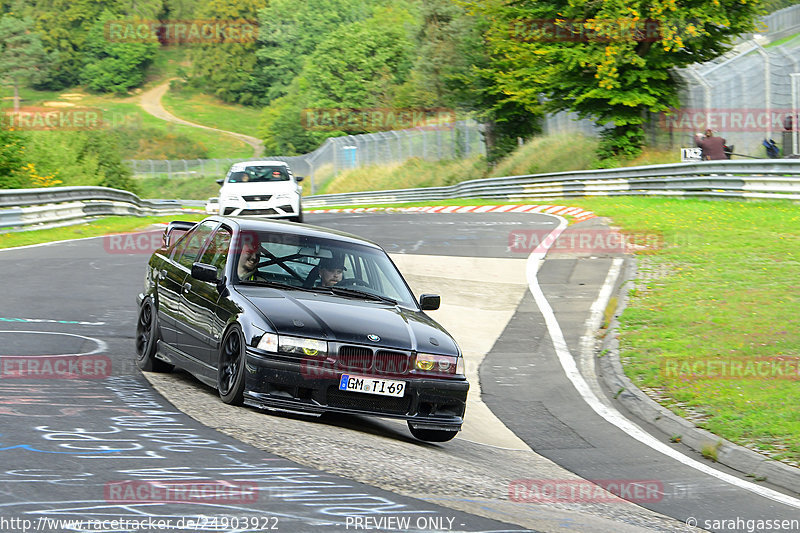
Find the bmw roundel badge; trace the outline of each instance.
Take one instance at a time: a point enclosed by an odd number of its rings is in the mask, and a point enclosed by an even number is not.
[[[377,335],[373,334],[370,334],[366,337],[370,340],[374,342],[378,342],[382,339]]]

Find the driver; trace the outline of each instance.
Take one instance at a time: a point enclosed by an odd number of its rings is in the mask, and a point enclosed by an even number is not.
[[[240,240],[241,244],[241,253],[237,265],[237,274],[240,280],[255,280],[260,258],[260,241],[257,233],[252,232],[242,233]]]
[[[344,259],[341,257],[334,257],[332,258],[325,258],[320,261],[319,266],[319,275],[322,286],[328,287],[333,286],[341,282],[343,276],[343,272],[347,270],[344,264]]]

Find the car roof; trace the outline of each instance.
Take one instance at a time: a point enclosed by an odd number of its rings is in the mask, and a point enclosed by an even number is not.
[[[215,215],[204,219],[223,222],[241,231],[261,231],[287,234],[311,237],[333,239],[345,242],[364,245],[379,249],[383,249],[380,245],[367,239],[348,233],[323,227],[306,224],[298,224],[259,218],[223,216]]]
[[[288,168],[289,166],[286,162],[277,160],[256,160],[254,161],[247,161],[234,163],[231,167],[230,171],[243,171],[246,167],[251,166],[284,166]]]

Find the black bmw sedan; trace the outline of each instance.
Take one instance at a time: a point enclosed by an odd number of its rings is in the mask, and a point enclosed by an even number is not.
[[[461,428],[469,385],[465,377],[463,358],[454,339],[423,311],[438,309],[439,296],[423,294],[418,301],[382,247],[356,236],[312,226],[255,219],[213,216],[199,223],[171,222],[164,232],[163,245],[149,259],[144,290],[140,295],[136,337],[137,365],[145,371],[169,371],[177,365],[218,390],[222,401],[231,404],[244,404],[258,408],[318,415],[328,411],[404,419],[417,439],[440,442],[452,439]]]

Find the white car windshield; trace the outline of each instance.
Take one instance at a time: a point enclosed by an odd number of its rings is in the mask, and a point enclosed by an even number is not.
[[[228,174],[227,183],[241,183],[264,182],[289,181],[290,179],[286,166],[246,166],[244,170],[232,171]]]

